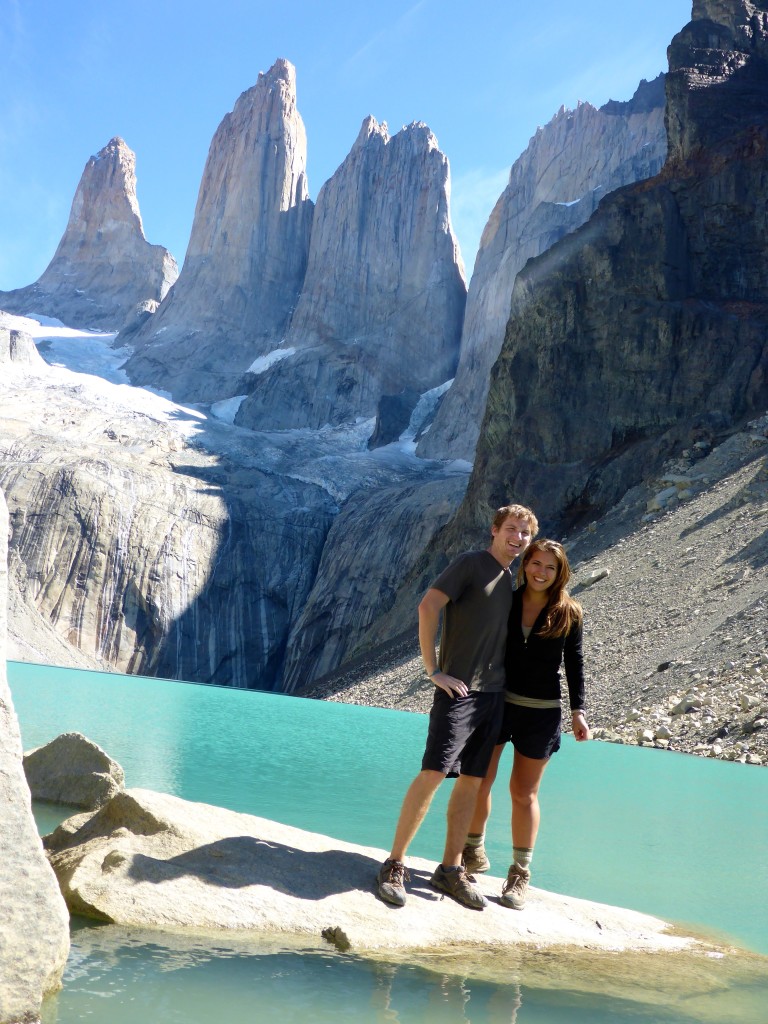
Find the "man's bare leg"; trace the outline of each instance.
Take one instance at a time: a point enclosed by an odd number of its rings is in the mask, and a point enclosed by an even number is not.
[[[443,773],[432,770],[422,770],[413,780],[404,798],[390,855],[391,859],[402,862],[409,846],[426,815],[436,790],[446,777]]]
[[[466,872],[462,862],[462,854],[468,829],[474,810],[482,778],[465,775],[460,775],[455,784],[447,807],[447,826],[446,843],[442,861],[435,871],[430,881],[432,887],[449,895],[464,905],[473,909],[483,910],[489,902],[474,885],[474,881]]]
[[[446,841],[442,863],[444,867],[459,866],[462,862],[462,854],[470,824],[474,813],[478,795],[483,779],[479,777],[460,775],[456,781],[447,808],[447,828]]]
[[[500,760],[505,744],[495,745],[486,777],[482,779],[478,792],[472,819],[468,828],[468,833],[479,834],[484,833],[491,811],[492,802],[491,797],[491,789],[496,778]]]

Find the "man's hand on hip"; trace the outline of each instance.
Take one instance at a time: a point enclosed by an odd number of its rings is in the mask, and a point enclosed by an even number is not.
[[[465,697],[469,691],[467,686],[463,681],[443,672],[437,672],[431,676],[433,683],[440,688],[453,697]]]

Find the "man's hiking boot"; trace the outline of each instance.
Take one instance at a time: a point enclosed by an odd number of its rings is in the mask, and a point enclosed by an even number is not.
[[[468,875],[486,872],[490,869],[490,862],[488,858],[483,844],[475,846],[468,844],[464,847],[462,854],[462,862]]]
[[[503,906],[514,909],[521,910],[524,906],[528,887],[531,875],[530,871],[513,863],[510,867],[507,878],[503,885],[500,901]]]
[[[488,901],[471,883],[464,867],[446,869],[439,864],[429,882],[433,888],[449,895],[464,905],[472,909],[482,910],[488,905]]]
[[[380,868],[377,877],[378,894],[383,901],[398,906],[404,906],[406,902],[406,892],[404,886],[405,881],[411,881],[407,870],[402,862],[392,859],[387,859]]]

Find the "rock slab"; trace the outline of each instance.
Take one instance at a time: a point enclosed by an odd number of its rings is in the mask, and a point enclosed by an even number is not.
[[[460,947],[539,947],[574,946],[605,951],[685,951],[697,944],[692,937],[671,933],[667,923],[647,915],[533,889],[525,913],[510,912],[495,901],[482,913],[474,913],[433,891],[428,884],[434,864],[409,857],[411,897],[404,908],[394,909],[374,896],[374,880],[385,851],[355,845],[251,816],[140,789],[132,789],[118,795],[96,813],[72,817],[45,839],[48,855],[72,912],[118,924],[161,929],[186,928],[223,931],[253,931],[268,935],[325,937],[339,948],[356,951]],[[502,879],[483,878],[481,887],[489,893],[500,892]]]
[[[7,618],[7,550],[8,516],[4,498],[0,491],[0,805],[2,809],[2,828],[0,832],[0,996],[0,1024],[13,1024],[38,1020],[43,997],[59,987],[69,950],[69,917],[54,876],[44,856],[31,810],[30,795],[23,773],[20,733],[6,678],[5,645]]]
[[[25,753],[23,759],[24,772],[33,798],[88,810],[96,810],[125,788],[123,768],[95,743],[78,732],[62,733],[49,743]]]
[[[10,541],[11,629],[28,640],[22,648],[28,660],[66,665],[75,653],[92,668],[245,687],[275,688],[280,680],[288,632],[311,586],[335,505],[321,488],[257,466],[228,426],[200,419],[156,396],[38,363],[0,362],[0,484],[6,495],[12,529]],[[31,337],[23,351],[35,352]]]

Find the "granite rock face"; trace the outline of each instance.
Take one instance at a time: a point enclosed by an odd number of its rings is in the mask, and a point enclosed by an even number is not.
[[[516,281],[503,349],[494,370],[473,476],[455,530],[485,521],[489,509],[511,494],[539,510],[545,525],[593,518],[661,463],[667,454],[695,441],[709,441],[768,407],[768,307],[765,290],[768,269],[768,13],[766,5],[703,3],[694,5],[694,21],[680,32],[669,47],[668,109],[671,143],[669,160],[658,177],[608,196],[588,223],[525,268]]]
[[[460,255],[449,219],[449,165],[427,125],[412,123],[390,138],[387,126],[367,117],[346,160],[320,191],[315,211],[307,271],[300,298],[282,346],[275,352],[272,364],[247,378],[245,388],[250,392],[238,413],[237,423],[257,429],[320,427],[375,416],[380,397],[409,391],[424,392],[450,378],[455,370],[466,292]]]
[[[11,600],[15,621],[25,626],[39,619],[65,646],[90,658],[92,667],[108,666],[122,672],[239,686],[276,687],[280,678],[288,632],[311,587],[335,504],[322,488],[253,466],[249,449],[217,426],[150,394],[50,367],[33,370],[10,362],[0,367],[0,480],[7,496],[12,531],[10,543]]]
[[[29,335],[0,331],[0,350],[15,356],[0,365],[0,476],[11,510],[11,618],[14,658],[262,689],[291,688],[338,664],[362,638],[378,605],[387,603],[412,559],[457,508],[468,474],[448,475],[442,466],[423,462],[399,447],[367,450],[367,422],[337,437],[330,432],[252,433],[156,395],[43,364]]]
[[[67,227],[51,262],[37,282],[29,286],[0,294],[0,308],[22,315],[36,313],[57,318],[72,326],[118,330],[141,303],[162,300],[179,273],[173,256],[162,246],[151,244],[145,239],[136,191],[135,155],[121,138],[115,137],[86,164],[74,198]]]
[[[177,283],[155,314],[134,330],[122,333],[120,340],[136,348],[126,367],[133,383],[160,387],[187,401],[212,401],[237,394],[236,383],[254,360],[280,344],[298,299],[306,268],[313,212],[306,176],[306,133],[297,109],[295,69],[286,60],[278,60],[267,73],[261,73],[255,86],[243,93],[219,126],[212,140],[199,192],[188,251]]]
[[[391,606],[399,586],[421,552],[453,515],[466,488],[467,478],[463,475],[408,485],[360,492],[348,500],[331,527],[312,589],[290,636],[282,689],[291,692],[338,667],[363,642],[373,621]],[[412,626],[416,615],[415,604],[407,610],[405,624]]]
[[[541,254],[566,234],[575,230],[591,216],[604,196],[622,186],[656,175],[664,163],[667,145],[664,123],[664,80],[662,75],[652,82],[642,82],[632,99],[625,103],[610,102],[599,109],[585,102],[572,111],[562,108],[544,128],[539,128],[527,148],[511,168],[509,183],[496,204],[483,233],[469,288],[461,344],[461,353],[454,383],[445,395],[433,423],[418,445],[418,454],[424,457],[473,459],[487,396],[491,367],[499,355],[510,310],[510,297],[516,276],[528,260]]]
[[[79,733],[62,733],[49,743],[24,753],[23,768],[33,799],[91,810],[97,810],[124,788],[125,779],[122,767],[95,743]]]
[[[10,1024],[38,1020],[43,997],[59,988],[69,949],[69,916],[54,875],[45,859],[31,810],[30,795],[22,768],[22,752],[19,728],[6,678],[6,642],[8,582],[7,557],[8,518],[5,501],[0,491],[0,805],[2,809],[2,828],[0,832],[0,1006],[0,1024]]]

